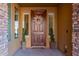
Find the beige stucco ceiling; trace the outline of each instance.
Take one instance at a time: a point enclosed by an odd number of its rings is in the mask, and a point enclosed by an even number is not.
[[[58,6],[58,3],[19,3],[18,2],[19,6],[24,7],[41,7],[39,6],[43,7],[47,7]]]

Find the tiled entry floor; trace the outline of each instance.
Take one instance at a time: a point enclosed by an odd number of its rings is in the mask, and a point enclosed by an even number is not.
[[[20,49],[17,51],[16,52],[14,55],[15,56],[63,56],[65,55],[58,50],[56,49],[28,49],[22,48],[24,49]]]

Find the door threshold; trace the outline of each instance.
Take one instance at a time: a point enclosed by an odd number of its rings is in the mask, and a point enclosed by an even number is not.
[[[44,46],[33,46],[30,48],[47,48]]]

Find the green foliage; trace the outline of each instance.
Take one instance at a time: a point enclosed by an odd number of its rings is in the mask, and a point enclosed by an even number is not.
[[[51,42],[55,42],[53,31],[53,29],[51,28],[49,28],[49,33],[51,41]]]
[[[28,26],[26,26],[27,25],[29,24],[26,24],[24,29],[25,29],[24,32],[25,30],[25,35],[28,35]]]
[[[25,32],[24,28],[22,29],[23,33],[22,31],[23,36],[22,37],[24,43],[25,41]]]

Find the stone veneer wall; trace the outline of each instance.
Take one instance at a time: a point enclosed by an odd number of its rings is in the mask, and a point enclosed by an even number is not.
[[[79,4],[72,4],[73,8],[72,19],[72,29],[73,27],[72,34],[72,38],[73,48],[72,55],[75,56],[79,56]]]
[[[6,56],[8,53],[8,28],[7,30],[8,26],[8,19],[7,21],[8,17],[8,5],[4,3],[5,4],[1,3],[0,4],[0,55],[2,56]]]

